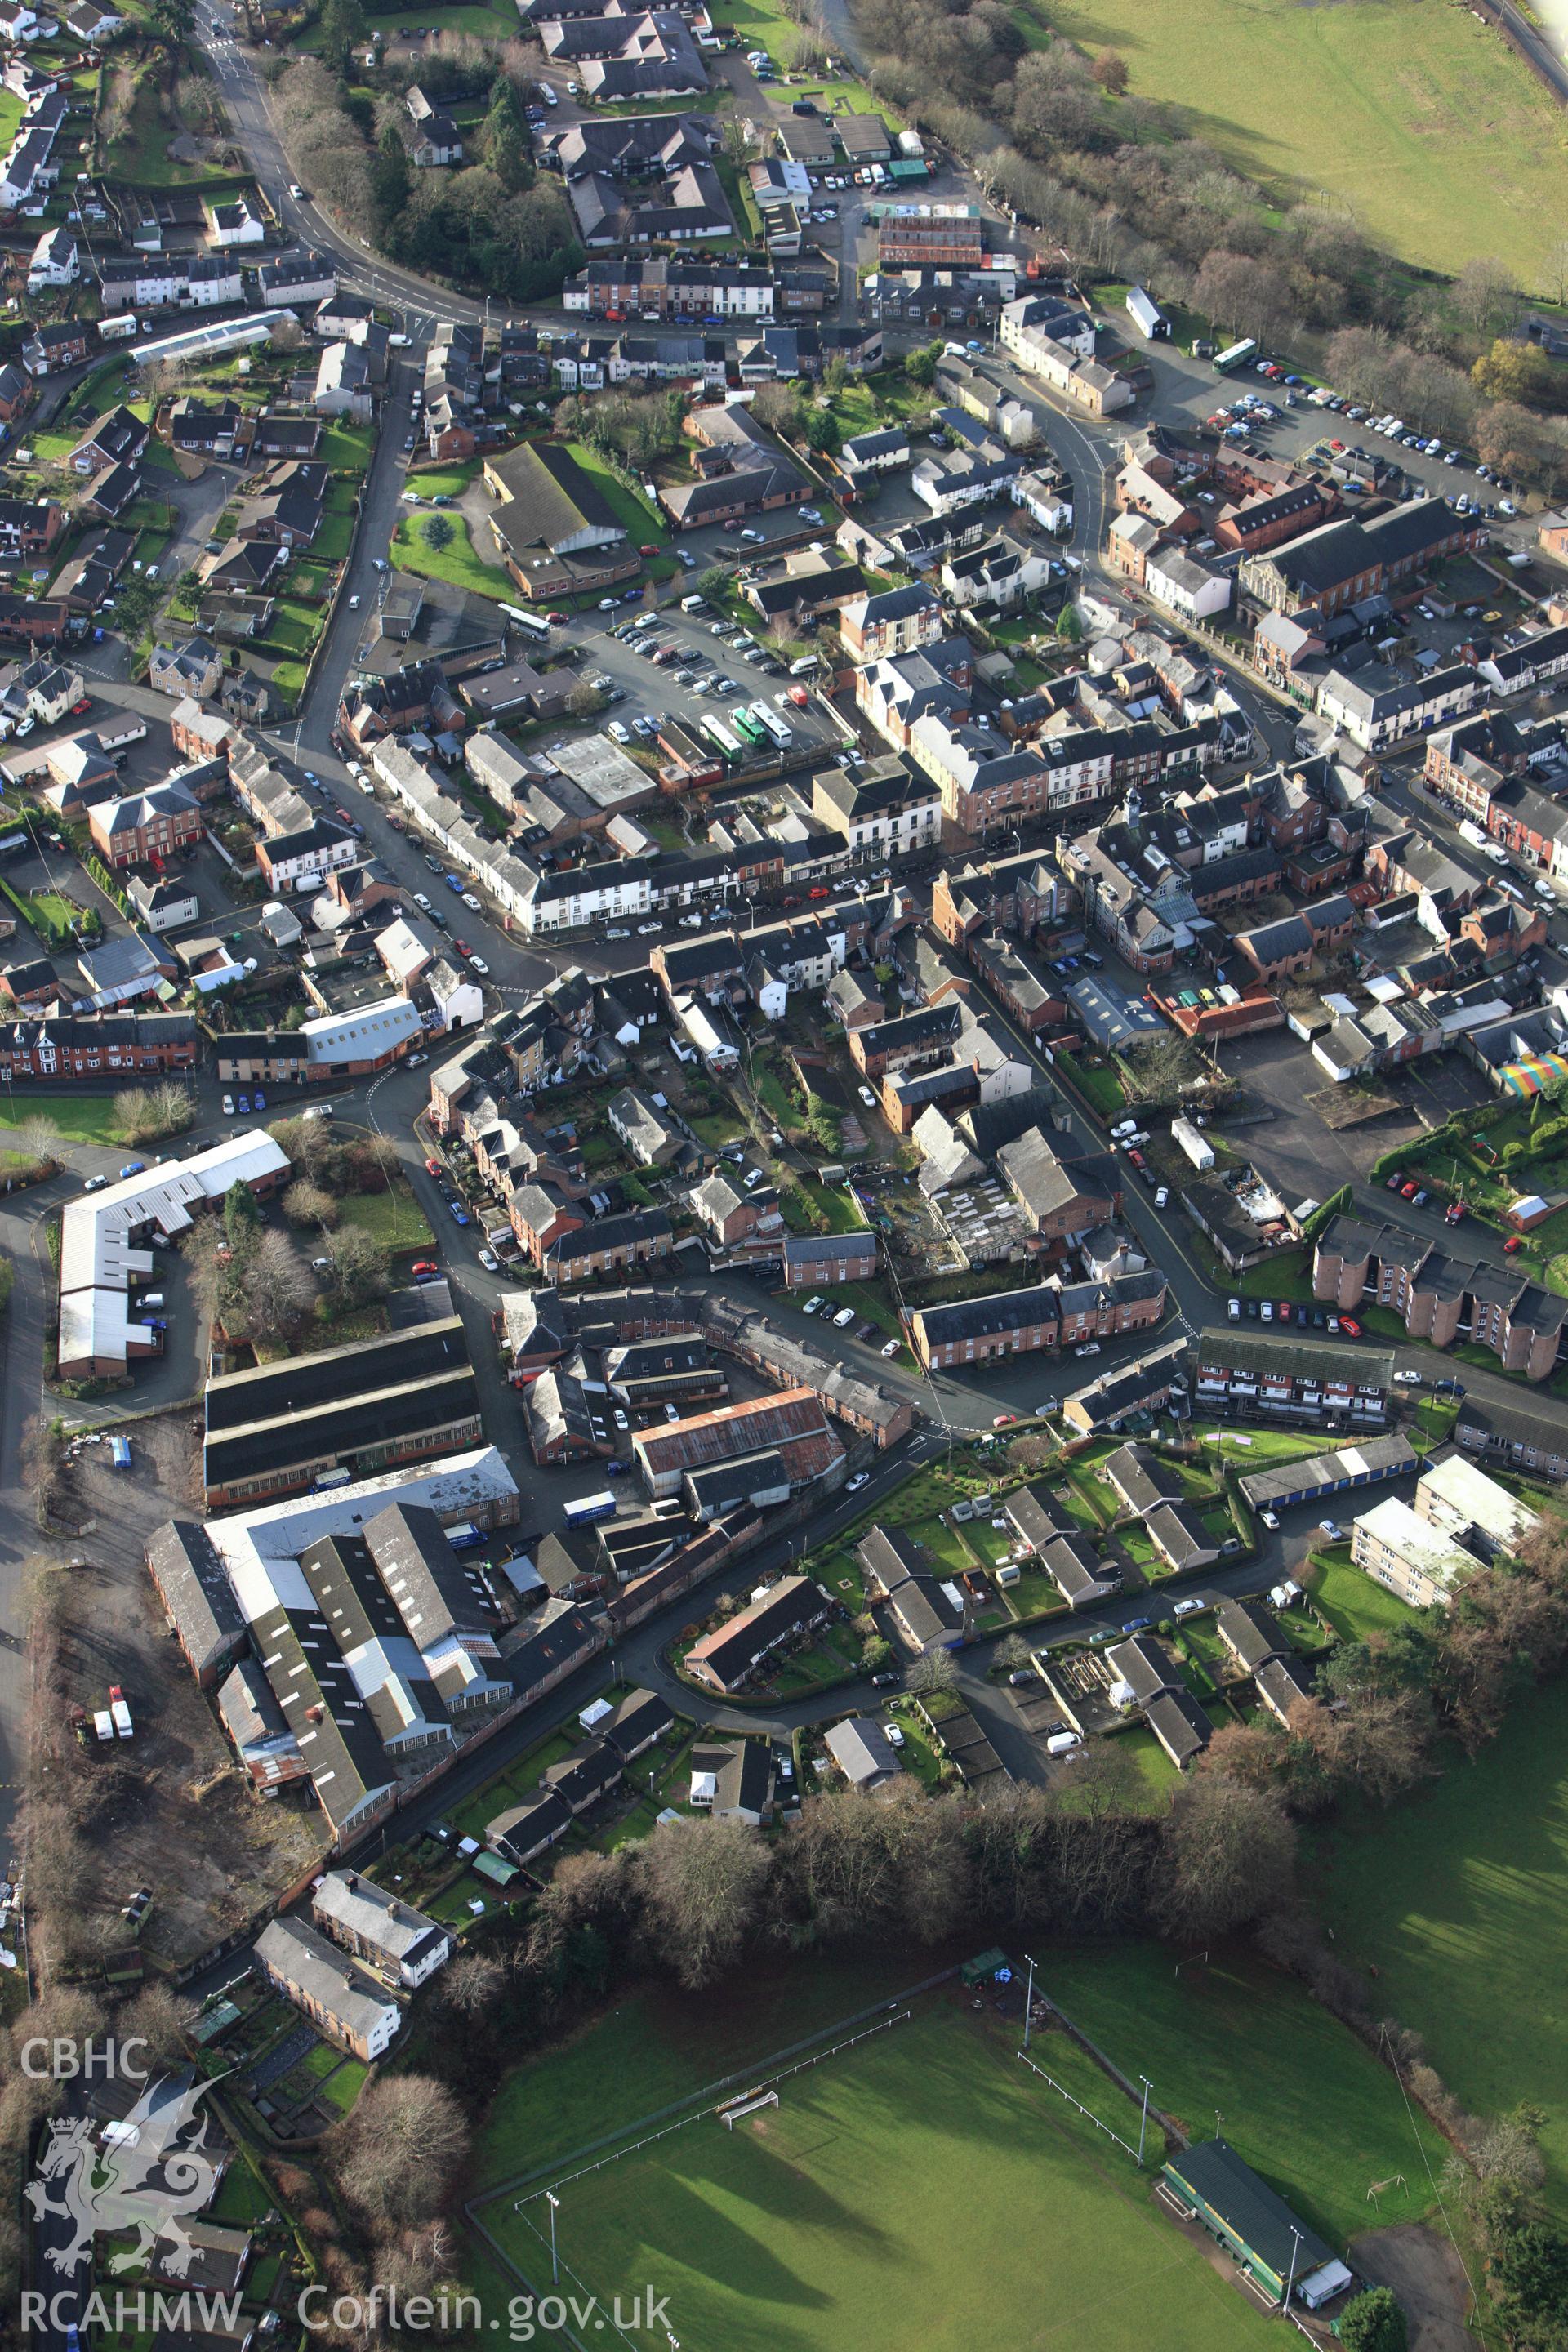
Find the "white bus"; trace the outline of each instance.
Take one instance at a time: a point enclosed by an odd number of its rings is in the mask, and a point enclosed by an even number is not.
[[[512,625],[531,638],[542,643],[550,641],[551,626],[547,621],[522,608],[502,603],[500,608]]]
[[[765,700],[759,700],[749,707],[749,715],[765,732],[779,749],[786,748],[793,743],[793,732]]]

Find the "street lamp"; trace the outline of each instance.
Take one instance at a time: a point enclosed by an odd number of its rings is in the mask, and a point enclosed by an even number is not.
[[[1036,1963],[1032,1956],[1025,1955],[1028,1962],[1028,1974],[1026,1982],[1026,2016],[1024,2047],[1026,2052],[1030,2042],[1032,2021],[1033,1989]]]
[[[1143,2087],[1138,2153],[1138,2160],[1141,2166],[1143,2159],[1146,2126],[1150,2093],[1152,2086],[1149,2078],[1139,2075]]]
[[[1290,2296],[1293,2290],[1294,2273],[1302,2241],[1302,2232],[1292,2224],[1292,2234],[1294,2242],[1289,2274],[1280,2308],[1288,2312]]]
[[[550,2210],[552,2285],[558,2285],[559,2276],[556,2239],[556,2215],[560,2201],[552,2191],[545,2191],[546,2200]]]

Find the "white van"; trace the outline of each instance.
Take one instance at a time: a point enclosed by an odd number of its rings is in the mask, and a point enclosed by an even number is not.
[[[1082,1743],[1079,1734],[1068,1731],[1063,1731],[1050,1737],[1046,1743],[1047,1755],[1058,1757],[1068,1754],[1081,1747]]]
[[[790,664],[788,674],[793,677],[800,677],[815,672],[818,666],[816,655],[802,656]]]
[[[691,613],[707,609],[707,600],[702,596],[695,593],[680,599],[680,608],[683,612]]]

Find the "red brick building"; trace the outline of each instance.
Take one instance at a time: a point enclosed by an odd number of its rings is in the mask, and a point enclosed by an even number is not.
[[[166,782],[124,799],[95,805],[87,813],[94,845],[109,865],[121,869],[155,857],[164,858],[204,839],[205,827],[202,814],[192,794],[179,783]]]

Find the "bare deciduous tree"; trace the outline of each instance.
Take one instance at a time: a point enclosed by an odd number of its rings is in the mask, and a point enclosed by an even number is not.
[[[149,1980],[116,2018],[117,2038],[122,2042],[134,2036],[146,2043],[149,2055],[155,2065],[169,2065],[178,2061],[184,2053],[184,2013],[180,2001],[169,1985],[159,1979]]]
[[[470,1950],[455,1960],[446,1971],[441,1983],[442,2000],[458,2014],[467,2019],[479,2016],[498,2000],[506,1982],[506,1970],[496,1956],[479,1950]]]
[[[956,1681],[956,1670],[952,1654],[943,1648],[924,1653],[910,1668],[907,1680],[909,1689],[921,1694],[931,1694],[952,1689]]]
[[[282,1198],[282,1209],[289,1223],[300,1227],[329,1228],[337,1224],[341,1214],[339,1202],[330,1192],[307,1179],[300,1178],[289,1187]]]
[[[458,2104],[443,2084],[430,2077],[410,2074],[381,2077],[366,2085],[353,2111],[331,2135],[342,2186],[353,2203],[374,2222],[417,2229],[427,2224],[438,2209],[467,2150],[468,2130]]]
[[[1253,1788],[1220,1773],[1189,1779],[1176,1792],[1163,1832],[1159,1910],[1169,1933],[1202,1940],[1226,1933],[1264,1911],[1278,1907],[1289,1891],[1294,1871],[1295,1832],[1279,1799],[1272,1792]]]
[[[51,1164],[56,1160],[59,1147],[59,1135],[52,1120],[44,1113],[30,1113],[20,1122],[16,1131],[18,1149],[39,1164]]]
[[[755,1923],[760,1899],[770,1871],[769,1852],[755,1831],[740,1821],[707,1819],[659,1829],[639,1847],[637,1860],[650,1929],[660,1957],[685,1987],[693,1990],[713,1980],[736,1956]]]
[[[271,1228],[261,1233],[241,1278],[248,1336],[266,1340],[283,1339],[295,1331],[314,1303],[316,1293],[310,1276],[288,1236]]]
[[[350,1226],[335,1233],[330,1252],[331,1265],[329,1279],[339,1307],[350,1310],[385,1296],[391,1283],[391,1264],[387,1251],[363,1229]]]

